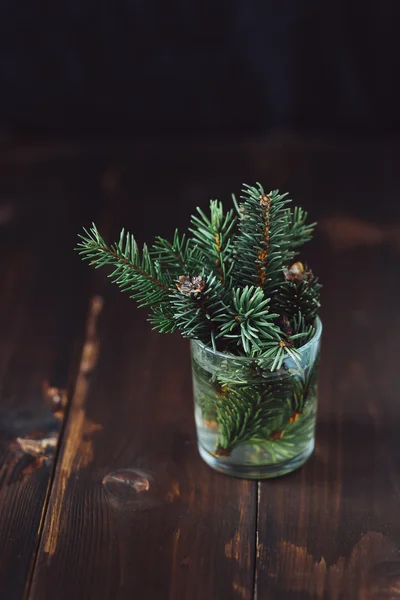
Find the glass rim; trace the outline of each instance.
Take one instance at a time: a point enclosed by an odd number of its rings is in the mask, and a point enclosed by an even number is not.
[[[255,356],[251,357],[247,356],[236,355],[213,350],[213,348],[204,344],[204,343],[199,340],[192,338],[190,342],[199,346],[206,352],[211,355],[230,360],[239,360],[244,362],[258,360],[263,359],[263,356]],[[323,328],[321,319],[317,316],[315,320],[315,331],[313,336],[307,343],[300,347],[295,350],[301,354],[307,349],[314,343],[319,341]]]

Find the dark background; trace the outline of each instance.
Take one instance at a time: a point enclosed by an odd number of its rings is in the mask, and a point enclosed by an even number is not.
[[[39,1],[25,0],[1,0],[0,8],[0,131],[3,136],[151,136],[256,135],[278,130],[347,135],[395,135],[400,131],[398,78],[399,68],[399,4],[386,0],[376,2],[289,0],[256,1],[252,0],[119,0],[115,2],[100,0]]]

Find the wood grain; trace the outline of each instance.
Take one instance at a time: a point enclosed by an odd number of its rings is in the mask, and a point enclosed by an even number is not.
[[[1,596],[13,600],[26,596],[33,600],[77,598],[81,600],[170,599],[248,599],[273,600],[392,600],[399,597],[400,562],[398,403],[399,280],[398,273],[400,215],[395,200],[400,193],[399,148],[383,144],[335,144],[282,137],[265,141],[166,143],[16,146],[0,154],[2,194],[0,200],[2,291],[0,299],[0,388],[2,474],[0,482]],[[99,225],[106,238],[113,238],[123,224],[137,233],[139,243],[155,234],[170,235],[175,225],[183,227],[194,207],[212,196],[224,199],[244,181],[258,181],[290,191],[321,222],[320,237],[306,252],[306,258],[324,282],[324,332],[317,453],[302,470],[285,478],[260,484],[235,480],[213,472],[199,458],[195,442],[188,344],[179,338],[150,333],[142,311],[137,311],[128,299],[111,288],[104,293],[105,274],[97,275],[91,306],[80,365],[71,364],[72,351],[83,344],[89,273],[71,252],[77,230],[100,214],[105,215]],[[66,397],[55,388],[74,390],[51,490],[49,486]],[[26,587],[31,566],[35,565],[30,590]],[[77,379],[67,384],[70,372],[78,373]]]
[[[68,166],[65,161],[29,161],[21,166],[8,158],[0,166],[0,265],[1,279],[0,312],[0,539],[1,546],[0,577],[1,598],[19,600],[24,596],[33,566],[60,436],[63,426],[75,350],[79,350],[79,337],[82,333],[86,309],[86,278],[72,250],[76,237],[75,217],[79,222],[87,207],[81,207],[82,193],[91,177],[77,163]],[[72,292],[72,281],[76,287]]]
[[[198,456],[195,440],[188,345],[179,338],[171,338],[150,334],[142,316],[123,295],[111,293],[112,302],[106,301],[100,323],[99,335],[101,342],[97,365],[90,374],[81,366],[49,505],[30,598],[78,597],[123,598],[138,594],[147,598],[251,598],[253,593],[255,540],[256,484],[229,479],[210,470]],[[156,234],[170,235],[176,225],[186,227],[189,214],[209,196],[238,186],[252,167],[252,146],[219,143],[214,146],[204,143],[185,145],[169,142],[165,144],[140,144],[126,148],[92,148],[88,154],[107,166],[101,181],[105,195],[110,194],[109,213],[115,221],[114,236],[119,225],[132,226],[140,242]],[[276,147],[272,143],[266,153],[272,166],[276,164]],[[116,206],[111,193],[119,188],[121,207]],[[25,162],[30,152],[18,150],[15,157]],[[149,186],[156,173],[157,186]]]
[[[318,421],[316,454],[304,468],[288,477],[270,483],[262,482],[259,489],[257,566],[257,599],[264,600],[275,598],[286,600],[386,600],[400,598],[400,464],[397,343],[400,333],[399,309],[400,285],[396,275],[397,255],[380,246],[360,245],[356,239],[355,248],[339,253],[329,252],[326,247],[321,249],[325,264],[323,320],[325,324],[320,381],[320,404]]]
[[[98,358],[88,367],[82,362],[52,494],[31,595],[32,599],[77,597],[111,599],[136,597],[167,599],[188,598],[251,598],[253,590],[256,483],[233,479],[214,473],[201,460],[197,451],[193,421],[189,350],[188,344],[179,338],[150,333],[140,314],[133,313],[131,303],[117,293],[105,304],[96,343],[88,338],[87,344],[100,344]]]
[[[0,353],[1,358],[0,445],[0,536],[2,548],[2,557],[0,563],[0,577],[2,592],[8,598],[21,598],[34,555],[41,518],[52,467],[57,440],[63,418],[65,391],[49,388],[50,372],[54,349],[50,331],[40,339],[37,330],[30,321],[31,314],[33,277],[37,268],[37,258],[25,250],[19,250],[11,255],[3,250],[0,261],[3,287],[0,301],[1,325]]]

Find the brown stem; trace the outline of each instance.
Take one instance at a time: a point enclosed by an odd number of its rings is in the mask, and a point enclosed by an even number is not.
[[[169,292],[169,288],[160,282],[160,281],[149,274],[140,267],[137,266],[121,255],[113,251],[112,249],[108,248],[107,249],[101,248],[103,252],[110,255],[118,261],[123,263],[139,273],[139,274],[148,279],[153,283],[164,290]]]
[[[225,284],[222,268],[221,265],[221,251],[220,238],[219,233],[216,233],[215,236],[216,252],[217,250],[218,257],[216,260],[217,267],[219,272],[219,278],[224,286]]]
[[[263,210],[263,235],[265,246],[259,249],[258,252],[257,257],[260,262],[257,267],[259,283],[259,287],[263,287],[266,279],[266,274],[265,267],[269,252],[269,243],[270,221],[270,208],[271,198],[263,193],[260,197],[260,204]]]

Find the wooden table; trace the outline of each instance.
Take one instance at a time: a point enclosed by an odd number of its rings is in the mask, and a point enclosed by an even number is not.
[[[400,429],[399,425],[400,254],[400,146],[375,140],[346,143],[280,137],[263,140],[192,142],[79,143],[10,145],[0,149],[0,461],[0,600],[126,600],[136,598],[147,600],[386,600],[400,598]],[[320,222],[319,234],[305,255],[324,282],[322,319],[324,327],[316,453],[303,469],[281,479],[261,482],[238,480],[213,472],[198,456],[193,418],[188,343],[178,336],[162,336],[150,331],[142,312],[107,283],[104,273],[91,271],[72,251],[80,227],[94,220],[107,237],[115,237],[122,224],[134,231],[140,242],[156,233],[170,236],[175,225],[184,227],[193,208],[214,196],[229,201],[229,192],[256,180],[291,192]]]

